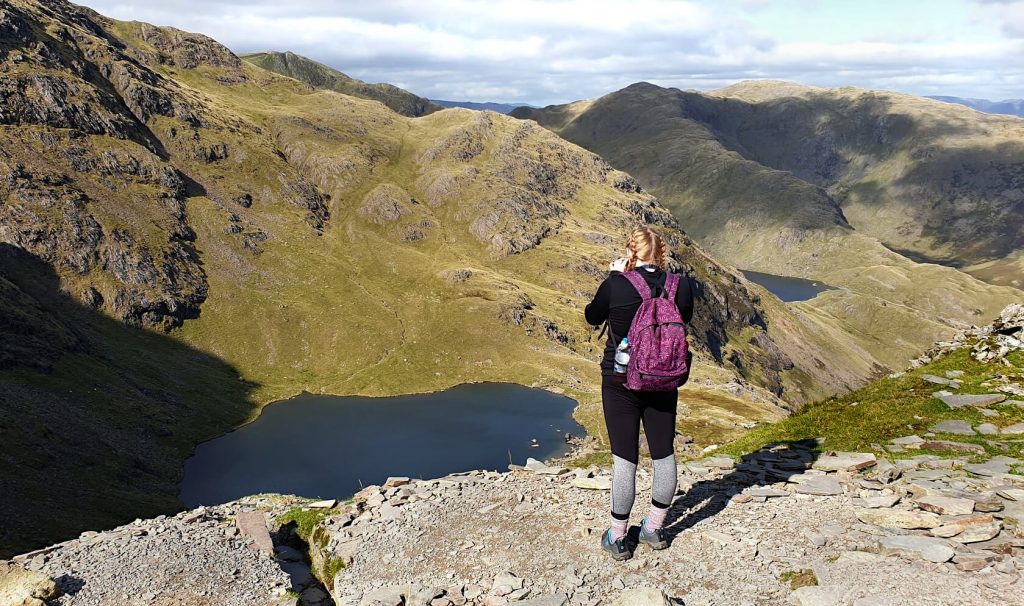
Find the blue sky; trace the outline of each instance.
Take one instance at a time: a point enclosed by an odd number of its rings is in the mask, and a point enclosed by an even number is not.
[[[818,86],[853,86],[894,90],[924,95],[950,95],[996,99],[1024,97],[1024,0],[934,0],[930,1],[830,0],[633,0],[448,0],[338,1],[316,0],[165,0],[161,2],[116,0],[79,0],[85,4],[114,18],[140,20],[208,34],[238,52],[258,50],[291,50],[327,64],[362,80],[391,82],[430,98],[483,101],[510,101],[546,104],[595,97],[641,80],[682,88],[712,89],[750,78],[785,79]]]

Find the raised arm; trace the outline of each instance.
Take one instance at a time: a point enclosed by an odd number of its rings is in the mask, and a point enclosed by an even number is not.
[[[610,294],[609,280],[605,279],[599,287],[591,303],[586,306],[585,311],[585,317],[588,324],[595,326],[599,326],[609,318]]]

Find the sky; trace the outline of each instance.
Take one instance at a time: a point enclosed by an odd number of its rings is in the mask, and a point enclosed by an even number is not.
[[[292,50],[368,82],[390,82],[431,99],[516,102],[544,105],[597,97],[641,80],[684,89],[714,89],[747,79],[780,79],[820,86],[852,86],[901,91],[921,95],[947,95],[998,100],[1024,97],[1024,0],[393,0],[160,0],[77,0],[102,13],[119,19],[144,21],[207,34],[235,51]]]

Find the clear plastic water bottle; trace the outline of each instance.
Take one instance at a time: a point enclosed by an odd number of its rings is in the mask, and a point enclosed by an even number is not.
[[[630,357],[630,347],[628,337],[626,337],[621,340],[616,349],[613,369],[615,374],[626,374],[628,364]]]

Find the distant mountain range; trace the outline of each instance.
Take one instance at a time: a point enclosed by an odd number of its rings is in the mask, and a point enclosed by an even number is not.
[[[1024,99],[1009,99],[1001,101],[992,101],[984,99],[965,98],[950,96],[929,96],[928,98],[949,103],[954,103],[966,106],[985,113],[1011,115],[1020,117],[1024,117]]]
[[[459,107],[476,110],[488,110],[503,114],[508,114],[517,108],[522,107],[526,107],[530,108],[537,107],[527,104],[515,104],[509,103],[487,102],[451,101],[433,99],[432,102],[442,107],[447,108]]]
[[[636,178],[639,185],[672,210],[689,234],[715,254],[740,268],[818,280],[838,288],[799,304],[858,337],[864,350],[890,366],[944,334],[950,324],[971,323],[988,316],[1022,294],[1004,285],[1021,286],[1021,252],[1024,246],[1024,124],[1018,118],[982,114],[959,106],[896,93],[849,88],[823,89],[776,81],[755,81],[705,93],[638,83],[599,98],[539,109],[518,108],[510,115],[531,119],[598,154]],[[931,263],[963,266],[991,285],[955,269]]]

